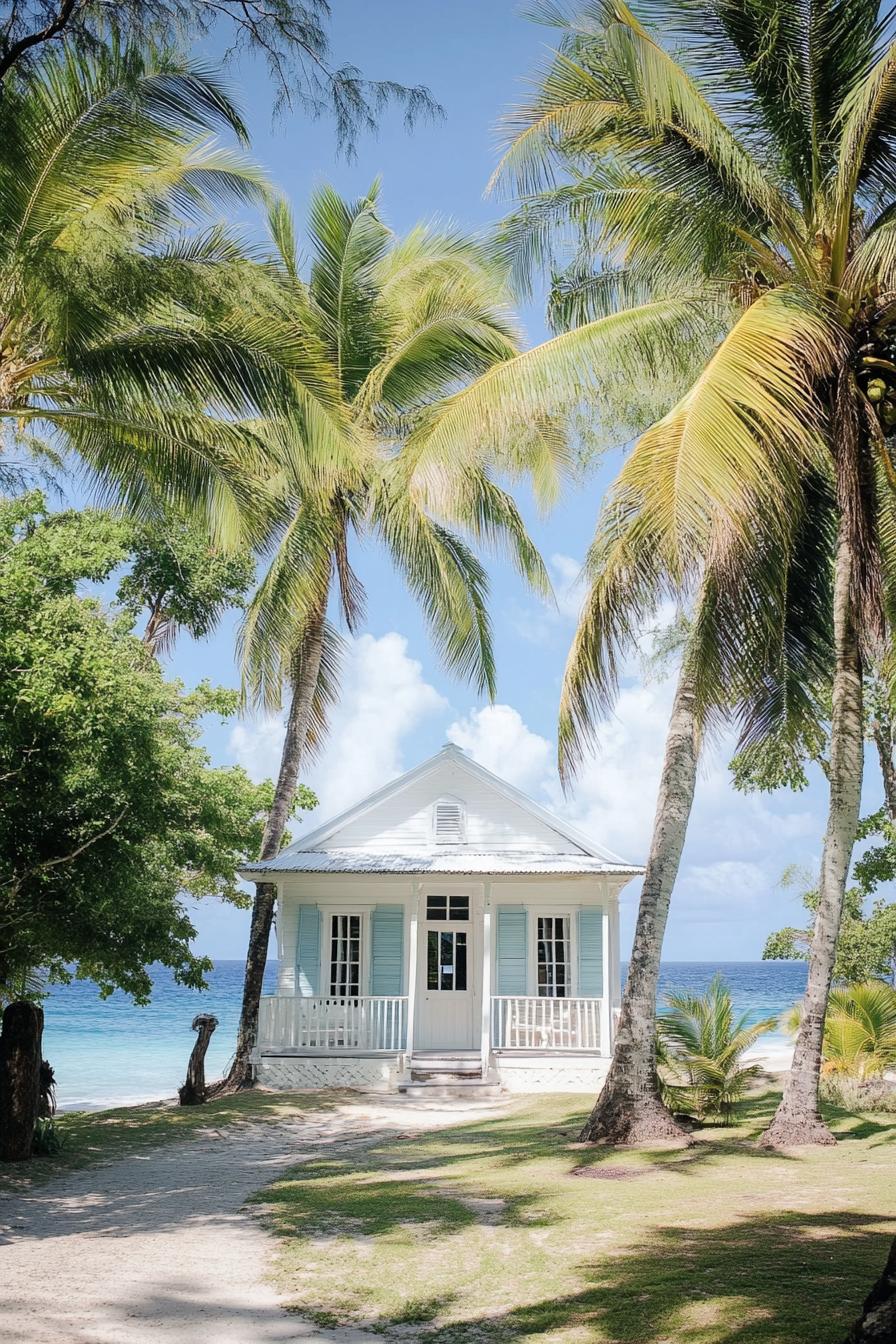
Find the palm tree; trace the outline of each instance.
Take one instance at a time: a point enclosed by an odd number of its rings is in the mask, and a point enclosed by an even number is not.
[[[267,189],[261,176],[240,154],[212,144],[211,133],[223,130],[245,144],[246,130],[226,91],[209,72],[166,58],[117,49],[84,56],[63,48],[6,84],[0,108],[0,421],[9,451],[17,440],[50,439],[63,454],[75,453],[103,493],[150,513],[159,502],[199,514],[220,540],[242,536],[265,495],[259,484],[270,471],[270,455],[244,421],[300,385],[282,378],[262,331],[240,322],[233,295],[252,283],[252,261],[213,216],[225,206],[262,199]],[[295,413],[327,418],[311,397]]]
[[[290,503],[278,533],[272,559],[245,616],[241,638],[247,700],[268,710],[278,707],[284,686],[288,692],[286,731],[275,797],[260,849],[262,860],[277,855],[293,804],[300,767],[324,736],[326,707],[338,690],[339,639],[326,617],[334,594],[348,631],[355,631],[363,612],[363,587],[351,561],[351,537],[373,534],[421,605],[445,666],[493,694],[496,679],[487,611],[487,574],[469,543],[507,548],[525,580],[545,590],[546,575],[511,496],[495,481],[481,441],[458,467],[450,452],[440,455],[438,471],[428,471],[406,450],[409,439],[425,443],[441,404],[519,351],[504,278],[479,245],[452,230],[420,227],[397,239],[381,219],[376,184],[364,198],[349,203],[324,186],[311,199],[308,233],[312,261],[307,278],[300,273],[293,222],[283,202],[275,204],[269,220],[276,249],[266,321],[285,352],[296,333],[327,369],[321,383],[344,430],[339,457],[294,451],[286,491]],[[275,895],[273,885],[256,884],[236,1056],[225,1086],[248,1086]],[[528,429],[520,422],[503,446],[500,465],[510,473],[526,465],[548,491],[564,438],[546,421]],[[265,431],[279,441],[290,437],[290,426],[271,421]]]
[[[743,1064],[743,1057],[764,1033],[774,1029],[778,1019],[770,1017],[748,1025],[749,1014],[743,1014],[735,1021],[731,993],[718,973],[704,994],[672,993],[665,995],[666,1009],[658,1018],[658,1030],[664,1065],[670,1077],[663,1082],[678,1110],[686,1106],[700,1117],[715,1115],[729,1123],[735,1106],[761,1071],[759,1064]]]
[[[896,989],[877,978],[860,983],[835,986],[831,991],[825,1027],[823,1073],[842,1075],[862,1082],[879,1076],[896,1064]],[[802,1016],[800,1004],[787,1017],[787,1028],[796,1034]]]
[[[603,507],[596,548],[601,563],[568,669],[560,723],[567,775],[594,726],[594,710],[611,700],[620,664],[643,618],[668,591],[687,601],[701,590],[694,682],[698,721],[716,704],[736,704],[745,745],[779,732],[813,733],[819,675],[830,669],[830,804],[805,1008],[790,1075],[766,1142],[832,1142],[817,1102],[824,1020],[844,890],[856,830],[862,769],[862,661],[864,651],[887,642],[895,614],[894,469],[889,444],[896,421],[896,363],[891,342],[896,314],[896,243],[890,166],[896,119],[896,48],[886,44],[886,18],[867,0],[832,5],[696,0],[670,5],[643,0],[643,22],[620,0],[587,5],[580,19],[563,20],[560,46],[531,103],[517,115],[500,173],[524,198],[505,228],[505,245],[523,267],[551,256],[559,227],[578,244],[558,286],[558,307],[580,325],[529,355],[543,383],[568,371],[571,350],[597,355],[607,396],[668,370],[688,311],[696,345],[716,323],[723,337],[679,401],[640,436]],[[676,866],[677,828],[658,829],[670,839],[668,872]],[[651,955],[658,961],[663,918],[653,920]],[[687,810],[686,790],[674,789],[678,817]],[[824,634],[832,629],[832,659],[825,657]],[[577,369],[580,389],[596,378]]]

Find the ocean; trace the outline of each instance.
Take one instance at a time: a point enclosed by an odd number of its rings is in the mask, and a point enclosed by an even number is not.
[[[45,1004],[44,1055],[56,1071],[58,1104],[65,1110],[103,1108],[173,1096],[184,1077],[187,1060],[195,1038],[190,1025],[197,1012],[210,1012],[220,1020],[206,1056],[206,1077],[221,1076],[233,1051],[240,1006],[243,962],[218,960],[210,976],[208,991],[196,992],[175,984],[167,971],[160,967],[155,976],[152,1004],[139,1008],[120,992],[103,1001],[90,981],[52,987]],[[806,967],[803,962],[737,962],[731,963],[671,962],[662,964],[660,995],[675,989],[701,993],[719,971],[731,989],[736,1012],[748,1014],[750,1022],[784,1013],[805,991]],[[762,1048],[780,1059],[786,1054],[787,1039],[778,1031],[763,1039]],[[276,963],[267,965],[265,990],[272,993],[276,977]]]

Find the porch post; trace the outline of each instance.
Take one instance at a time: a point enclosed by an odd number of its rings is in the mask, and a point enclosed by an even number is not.
[[[413,1051],[417,978],[418,917],[422,882],[416,880],[413,884],[413,892],[409,930],[408,949],[409,961],[407,991],[407,1013],[406,1052],[410,1058]]]
[[[614,891],[611,898],[610,911],[610,971],[611,1048],[615,1048],[615,1035],[616,1021],[621,1005],[620,933],[619,924],[619,906],[618,891]]]
[[[602,947],[603,969],[602,981],[603,993],[600,1022],[601,1054],[606,1057],[611,1056],[613,1039],[612,1016],[611,961],[610,950],[610,924],[607,893],[605,888],[602,909]]]
[[[490,899],[491,882],[487,879],[484,886],[482,954],[481,1045],[481,1068],[483,1080],[487,1077],[491,1048],[490,1038],[491,1024],[491,907]]]

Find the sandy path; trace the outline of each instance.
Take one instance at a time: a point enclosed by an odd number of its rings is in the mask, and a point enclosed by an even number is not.
[[[343,1103],[333,1112],[314,1112],[291,1121],[234,1127],[57,1178],[27,1194],[0,1196],[0,1341],[4,1344],[223,1344],[309,1344],[380,1339],[353,1331],[322,1332],[283,1311],[274,1288],[263,1279],[271,1250],[270,1239],[243,1208],[246,1198],[286,1167],[336,1145],[356,1145],[381,1132],[440,1127],[463,1122],[492,1108],[449,1103],[451,1108],[367,1099]]]

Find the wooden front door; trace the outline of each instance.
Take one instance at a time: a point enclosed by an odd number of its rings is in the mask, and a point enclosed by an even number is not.
[[[469,896],[443,890],[428,894],[425,899],[425,918],[421,920],[422,935],[419,939],[416,1048],[420,1050],[468,1050],[478,1047],[475,1012],[482,972],[478,952],[479,942],[472,917],[472,902]]]

